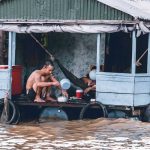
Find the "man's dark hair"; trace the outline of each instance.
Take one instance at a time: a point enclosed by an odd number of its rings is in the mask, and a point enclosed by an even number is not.
[[[48,60],[46,60],[46,61],[41,64],[40,64],[39,68],[41,69],[46,67],[49,66],[49,65],[54,67],[54,65],[52,61]]]
[[[50,65],[50,66],[54,66],[53,62],[49,60],[45,61],[44,67],[45,65],[46,67]]]
[[[93,67],[92,65],[90,69],[91,71],[96,69],[96,68],[95,64]]]

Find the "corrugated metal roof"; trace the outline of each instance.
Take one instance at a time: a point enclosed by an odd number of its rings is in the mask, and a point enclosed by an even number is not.
[[[114,8],[124,12],[132,16],[136,19],[137,18],[146,20],[150,20],[150,0],[96,0],[107,5]]]
[[[7,21],[29,21],[31,20],[38,21],[45,20],[43,21],[50,20],[132,20],[132,16],[129,15],[123,12],[108,6],[95,0],[6,0],[2,3],[0,3],[0,20]]]

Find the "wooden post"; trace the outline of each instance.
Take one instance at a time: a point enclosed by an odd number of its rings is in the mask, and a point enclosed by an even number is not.
[[[148,53],[147,66],[147,73],[150,74],[150,32],[148,35]]]
[[[132,68],[132,74],[135,74],[136,72],[136,35],[134,30],[132,33],[132,66],[131,64]]]
[[[100,50],[101,48],[101,37],[100,32],[97,36],[97,66],[96,64],[97,68],[97,72],[100,72],[100,68],[101,56]]]

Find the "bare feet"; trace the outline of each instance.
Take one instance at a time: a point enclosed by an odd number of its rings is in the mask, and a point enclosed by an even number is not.
[[[40,102],[38,103],[42,102],[46,102],[44,100],[39,98],[40,99],[35,99],[34,102]]]
[[[47,101],[54,102],[58,101],[57,100],[49,96],[48,96],[44,99]]]

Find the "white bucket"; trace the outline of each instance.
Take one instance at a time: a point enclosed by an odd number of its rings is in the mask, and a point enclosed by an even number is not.
[[[61,88],[65,90],[69,89],[71,85],[71,84],[69,79],[62,79],[60,82]]]

